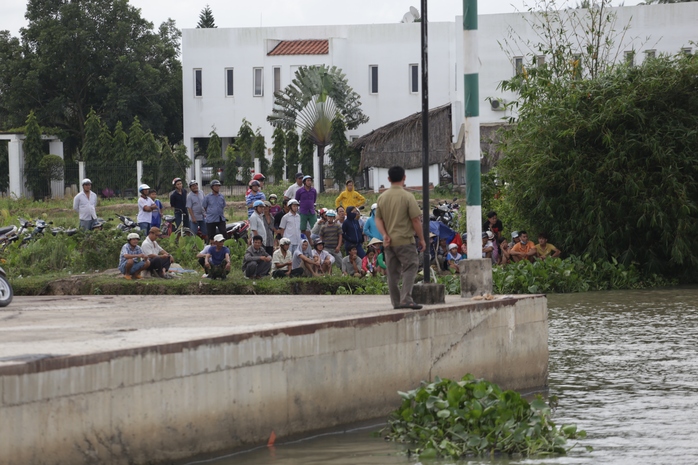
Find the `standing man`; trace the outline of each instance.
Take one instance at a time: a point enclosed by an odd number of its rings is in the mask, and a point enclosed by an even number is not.
[[[341,204],[345,209],[351,206],[358,208],[360,206],[364,205],[365,199],[361,194],[354,190],[354,182],[351,178],[345,182],[346,187],[345,191],[341,192],[339,196],[335,199],[335,207],[338,208]]]
[[[296,173],[295,180],[296,182],[289,187],[284,193],[284,199],[290,200],[291,199],[295,199],[295,195],[298,189],[302,187],[303,183],[303,173]]]
[[[73,204],[73,208],[79,215],[80,229],[87,230],[91,230],[94,222],[97,217],[96,213],[97,195],[91,191],[91,179],[85,178],[82,182],[82,191],[75,196]]]
[[[414,235],[419,238],[418,251],[422,252],[426,249],[421,220],[421,212],[414,196],[404,189],[405,171],[400,165],[389,168],[388,176],[391,187],[378,197],[376,215],[376,225],[383,237],[384,251],[387,268],[387,276],[391,301],[395,309],[419,309],[423,307],[413,301],[411,294],[419,264],[419,256],[415,248]],[[402,289],[399,288],[399,281],[402,277]]]
[[[186,208],[189,215],[190,225],[190,229],[195,236],[198,235],[198,231],[202,231],[203,234],[206,235],[205,223],[206,215],[203,207],[204,195],[199,189],[198,182],[194,180],[189,181],[190,192],[187,196],[186,203]]]
[[[296,191],[295,198],[300,204],[299,209],[301,222],[300,227],[310,241],[311,235],[311,230],[317,220],[315,208],[315,203],[317,199],[317,193],[313,186],[312,188],[313,180],[312,176],[307,175],[302,178],[303,186]]]
[[[249,244],[252,245],[254,238],[258,236],[262,238],[262,246],[266,241],[266,226],[264,216],[264,201],[258,200],[253,203],[253,212],[249,219],[249,229],[251,233]]]
[[[169,197],[170,201],[170,206],[174,209],[176,226],[178,229],[183,220],[185,225],[189,225],[189,216],[187,212],[187,190],[183,188],[183,182],[181,178],[177,177],[173,181],[174,190],[171,192]]]
[[[211,185],[212,192],[204,197],[203,206],[206,216],[207,236],[210,238],[215,236],[217,232],[225,238],[226,238],[226,219],[224,215],[224,210],[226,206],[226,202],[223,195],[219,194],[221,183],[217,180],[213,180],[210,185]]]
[[[298,214],[299,202],[292,198],[288,203],[289,212],[282,217],[278,231],[283,238],[288,238],[291,243],[290,250],[293,255],[300,246],[301,242],[300,215]]]
[[[149,193],[150,187],[146,184],[141,184],[138,189],[140,196],[138,200],[138,204],[139,212],[137,218],[138,225],[143,234],[148,234],[152,221],[152,213],[157,207],[154,201],[150,198]]]

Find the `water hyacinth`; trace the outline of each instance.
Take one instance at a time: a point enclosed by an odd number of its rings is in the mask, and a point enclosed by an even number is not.
[[[445,457],[454,458],[500,454],[524,456],[565,455],[573,446],[568,445],[568,439],[586,438],[586,432],[577,430],[576,425],[565,425],[558,427],[550,418],[557,399],[551,397],[549,406],[539,395],[531,404],[517,392],[509,390],[503,391],[496,385],[468,374],[459,381],[438,378],[432,383],[423,383],[420,388],[407,392],[398,392],[403,399],[401,407],[390,415],[388,425],[381,433],[389,440],[413,445],[408,452],[423,458]]]

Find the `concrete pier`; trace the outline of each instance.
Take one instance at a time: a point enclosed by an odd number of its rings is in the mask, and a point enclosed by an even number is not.
[[[0,464],[122,464],[164,463],[266,442],[272,431],[281,438],[386,415],[401,402],[395,391],[411,389],[436,376],[458,378],[469,372],[509,388],[527,390],[547,384],[548,344],[546,297],[538,296],[498,296],[488,301],[447,297],[445,304],[428,306],[419,311],[392,310],[387,296],[106,296],[17,298],[0,315]]]

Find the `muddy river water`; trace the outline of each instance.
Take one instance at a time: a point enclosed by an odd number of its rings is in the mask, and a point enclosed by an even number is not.
[[[580,444],[592,446],[594,450],[587,453],[582,446],[572,450],[568,456],[554,458],[510,460],[505,458],[452,461],[441,460],[424,462],[438,465],[455,464],[698,464],[698,287],[648,291],[619,291],[549,296],[550,356],[549,394],[559,396],[559,406],[554,419],[559,423],[575,423],[589,434]],[[215,465],[307,464],[352,465],[413,464],[420,462],[405,455],[403,446],[385,442],[371,435],[379,426],[342,433],[325,435],[203,462]]]

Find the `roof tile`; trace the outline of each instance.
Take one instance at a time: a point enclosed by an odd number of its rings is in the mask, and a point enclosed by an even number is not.
[[[273,50],[268,53],[268,56],[289,55],[323,55],[329,53],[329,41],[325,39],[326,40],[305,40],[281,41]]]

